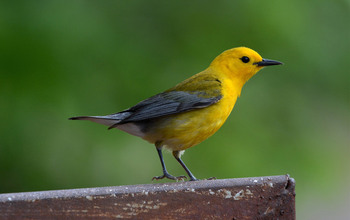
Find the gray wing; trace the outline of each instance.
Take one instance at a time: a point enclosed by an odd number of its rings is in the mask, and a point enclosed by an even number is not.
[[[199,94],[192,94],[187,92],[181,91],[171,91],[158,94],[147,99],[124,111],[117,113],[118,114],[124,114],[128,113],[126,117],[116,124],[122,124],[132,122],[147,120],[167,115],[175,114],[188,111],[194,109],[203,108],[211,105],[219,101],[222,96],[218,95],[214,97],[206,98],[201,97]]]
[[[207,107],[217,102],[222,98],[221,89],[221,81],[214,77],[205,75],[198,75],[188,79],[177,85],[171,89],[142,101],[130,108],[117,113],[104,116],[84,116],[69,118],[73,120],[88,120],[109,126],[109,129],[116,127],[119,125],[131,122],[136,122],[148,120],[160,117],[184,112],[196,109]]]

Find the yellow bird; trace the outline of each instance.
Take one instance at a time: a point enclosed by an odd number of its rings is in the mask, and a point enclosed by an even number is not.
[[[163,175],[154,177],[153,179],[161,179],[166,178],[174,180],[186,178],[185,176],[176,177],[168,173],[163,159],[162,150],[164,148],[170,150],[175,158],[185,170],[192,181],[197,180],[180,158],[186,149],[195,146],[212,135],[221,127],[228,117],[233,108],[238,97],[240,96],[243,85],[254,75],[261,69],[266,66],[283,64],[281,62],[262,58],[258,53],[251,49],[244,47],[238,47],[225,51],[215,58],[207,69],[174,86],[174,87],[140,102],[134,106],[123,111],[117,113],[104,116],[90,116],[72,117],[71,120],[88,120],[109,126],[109,129],[117,128],[128,133],[142,138],[155,145],[160,159],[163,171]]]

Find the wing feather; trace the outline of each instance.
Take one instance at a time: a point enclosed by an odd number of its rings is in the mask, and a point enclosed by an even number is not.
[[[181,113],[195,109],[207,107],[217,102],[222,98],[221,91],[221,83],[216,77],[200,76],[199,79],[195,77],[189,79],[169,90],[151,97],[143,101],[128,109],[116,114],[129,113],[127,117],[116,123],[114,127],[120,124],[147,120],[168,115]]]

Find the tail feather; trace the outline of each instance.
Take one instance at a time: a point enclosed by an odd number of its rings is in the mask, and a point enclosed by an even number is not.
[[[121,112],[109,115],[103,116],[81,116],[68,118],[71,120],[87,120],[101,124],[105,125],[109,127],[108,129],[117,128],[133,135],[137,136],[142,137],[145,135],[141,128],[137,125],[133,123],[124,123],[124,121],[123,120],[128,118],[132,113],[127,111],[123,111],[125,112]]]
[[[130,115],[130,113],[124,112],[120,112],[122,113],[118,113],[104,116],[81,116],[68,118],[71,120],[87,120],[101,124],[108,126],[110,126],[109,127],[114,125],[117,124]]]
[[[68,118],[71,120],[87,120],[101,124],[108,126],[111,126],[119,122],[121,120],[112,119],[114,118],[109,118],[105,116],[81,116],[77,117]]]

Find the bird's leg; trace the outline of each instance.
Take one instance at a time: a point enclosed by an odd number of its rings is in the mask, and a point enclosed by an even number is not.
[[[186,166],[182,160],[181,161],[180,154],[181,156],[180,151],[173,151],[173,155],[175,158],[181,165],[185,170],[190,178],[190,181],[194,181],[198,180],[191,172]]]
[[[165,164],[163,159],[162,150],[161,148],[156,147],[161,163],[163,171],[163,175],[161,176],[156,176],[151,179],[153,180],[157,180],[161,179],[166,178],[174,180],[182,180],[188,177],[184,176],[180,176],[176,177],[172,175],[167,172]]]

